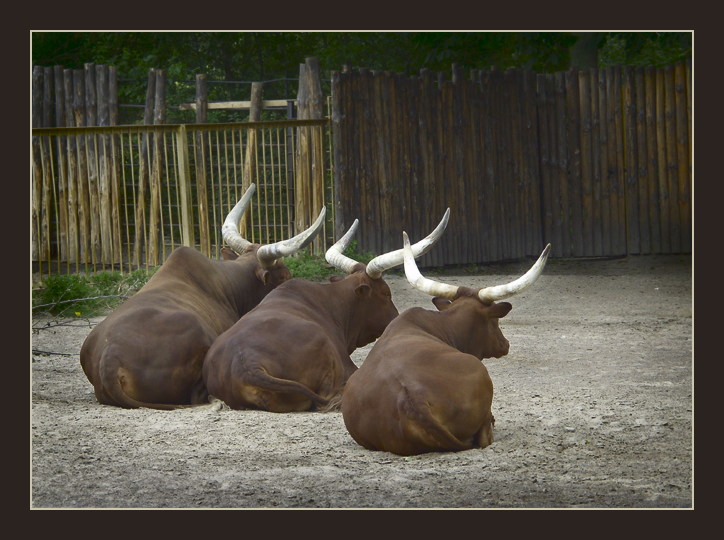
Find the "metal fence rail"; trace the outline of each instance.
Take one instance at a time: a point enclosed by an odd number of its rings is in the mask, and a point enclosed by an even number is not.
[[[226,215],[252,181],[258,187],[252,204],[240,226],[243,235],[252,242],[267,243],[290,237],[313,221],[324,203],[329,211],[324,233],[314,245],[315,252],[322,252],[334,238],[329,125],[328,119],[224,124],[160,125],[32,129],[32,260],[41,277],[51,273],[132,269],[160,265],[172,250],[181,245],[194,246],[208,256],[217,258],[223,245],[220,229]],[[301,150],[298,140],[315,140],[313,152]],[[324,197],[312,200],[306,193],[320,194]]]

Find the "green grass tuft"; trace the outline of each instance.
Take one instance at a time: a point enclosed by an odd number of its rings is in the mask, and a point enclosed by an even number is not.
[[[312,281],[322,281],[339,272],[338,270],[330,266],[322,255],[312,255],[307,249],[291,257],[284,258],[284,263],[289,269],[293,277],[306,279]]]
[[[331,275],[339,275],[341,272],[327,263],[323,255],[315,255],[311,254],[309,248],[298,253],[292,257],[285,258],[284,262],[291,272],[293,276],[313,281],[326,281]],[[359,262],[367,264],[375,255],[371,253],[360,251],[356,240],[353,240],[344,252],[345,255]]]
[[[123,274],[119,272],[102,272],[95,274],[68,274],[51,276],[44,280],[41,287],[32,291],[33,305],[33,314],[46,313],[62,317],[88,317],[98,315],[116,307],[136,292],[148,281],[155,271],[138,270]]]
[[[375,256],[372,252],[362,251],[359,248],[358,241],[353,239],[343,253],[347,256],[359,262],[366,264],[370,262]]]

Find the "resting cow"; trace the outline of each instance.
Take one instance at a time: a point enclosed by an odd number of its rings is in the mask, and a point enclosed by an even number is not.
[[[538,260],[524,276],[508,284],[480,289],[453,286],[423,278],[410,254],[408,237],[403,233],[406,277],[419,290],[431,295],[438,312],[417,307],[408,309],[393,321],[373,347],[359,370],[351,376],[343,392],[341,407],[346,428],[356,442],[368,449],[386,451],[401,455],[409,455],[438,451],[455,451],[487,446],[492,443],[494,418],[492,412],[493,384],[481,359],[507,355],[509,343],[500,330],[498,320],[509,313],[512,304],[498,301],[518,293],[533,283],[541,274],[551,246],[546,247]]]
[[[330,410],[339,405],[339,396],[348,378],[357,368],[349,356],[354,350],[375,340],[398,314],[389,287],[382,277],[383,271],[403,263],[402,249],[378,256],[365,265],[342,254],[359,224],[357,219],[347,232],[325,255],[328,262],[348,274],[344,277],[333,277],[330,283],[317,283],[294,278],[274,290],[261,303],[220,336],[209,350],[203,365],[203,377],[209,393],[235,409],[251,408],[277,412],[316,410]],[[449,208],[439,225],[431,234],[410,248],[416,258],[421,256],[435,243],[446,227],[449,215]]]
[[[227,217],[222,228],[223,239],[234,250],[222,249],[223,260],[212,260],[192,248],[182,247],[175,249],[146,285],[94,328],[83,343],[80,353],[80,363],[100,403],[128,408],[144,407],[170,410],[178,406],[208,403],[208,394],[203,384],[201,373],[203,358],[214,339],[260,302],[274,288],[291,278],[290,270],[278,259],[292,254],[311,242],[323,225],[324,209],[310,228],[291,239],[273,244],[261,245],[247,241],[239,233],[238,224],[255,190],[253,183]]]

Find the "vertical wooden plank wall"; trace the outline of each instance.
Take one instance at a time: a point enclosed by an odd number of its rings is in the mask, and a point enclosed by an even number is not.
[[[449,81],[424,69],[417,78],[362,70],[336,72],[333,76],[333,130],[335,145],[337,231],[345,231],[355,219],[361,220],[357,240],[363,250],[381,253],[400,248],[403,229],[415,240],[429,234],[449,206],[452,210],[448,230],[441,244],[420,259],[420,264],[432,266],[519,258],[540,253],[542,238],[537,129],[534,76],[520,72],[476,72],[466,79],[458,69]],[[503,189],[507,180],[513,189]]]
[[[362,249],[378,253],[400,248],[403,229],[415,240],[426,236],[439,221],[447,207],[451,207],[451,220],[443,242],[420,259],[420,264],[430,266],[512,259],[538,254],[542,248],[540,165],[538,161],[535,79],[532,74],[520,72],[474,72],[467,78],[455,67],[451,80],[424,69],[415,77],[365,70],[336,72],[333,76],[333,133],[335,144],[335,172],[337,231],[345,231],[356,218],[361,220],[358,241]],[[507,181],[512,189],[504,189]]]
[[[472,72],[467,79],[455,65],[450,78],[424,70],[412,77],[365,70],[334,72],[332,89],[337,230],[344,231],[356,217],[361,221],[358,239],[361,248],[376,253],[397,249],[402,229],[414,239],[426,235],[449,205],[452,210],[450,225],[441,244],[420,260],[428,266],[483,263],[537,256],[548,241],[556,257],[591,257],[636,254],[691,252],[691,118],[690,67],[684,63],[666,68],[617,67],[536,75],[522,70]]]

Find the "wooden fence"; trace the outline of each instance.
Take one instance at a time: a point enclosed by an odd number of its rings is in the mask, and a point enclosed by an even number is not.
[[[268,243],[288,238],[311,225],[324,205],[330,207],[324,233],[315,239],[310,248],[320,254],[334,238],[329,123],[322,115],[324,98],[321,93],[318,60],[308,57],[300,67],[299,95],[296,100],[300,121],[261,122],[262,83],[252,83],[249,122],[229,124],[207,124],[208,103],[205,74],[197,76],[196,125],[166,125],[166,71],[149,69],[143,125],[114,127],[118,118],[116,68],[88,63],[80,71],[60,67],[33,67],[32,208],[32,260],[41,276],[53,273],[149,267],[161,264],[171,250],[180,245],[194,246],[209,256],[218,257],[223,243],[219,233],[225,216],[252,181],[258,186],[253,202],[239,229],[252,242]],[[221,104],[234,109],[240,103]]]
[[[332,115],[334,140],[336,228],[343,232],[355,218],[360,218],[360,247],[378,253],[400,247],[402,229],[418,240],[432,229],[448,206],[453,210],[444,241],[421,259],[421,265],[463,264],[502,261],[537,256],[546,243],[552,243],[554,257],[582,257],[691,252],[691,66],[683,63],[663,69],[623,67],[540,75],[521,70],[472,72],[467,80],[454,65],[451,80],[426,70],[413,77],[393,73],[346,69],[332,74]]]
[[[324,203],[329,209],[325,234],[313,247],[318,254],[357,218],[361,220],[357,237],[361,249],[379,253],[399,248],[403,229],[417,240],[431,231],[449,205],[453,215],[443,242],[420,260],[422,266],[487,263],[533,257],[550,241],[555,258],[691,252],[691,71],[689,63],[660,69],[631,67],[540,75],[520,70],[472,72],[467,78],[453,65],[452,79],[423,69],[419,76],[346,69],[332,74],[331,138],[329,119],[323,119],[318,64],[312,57],[300,66],[299,117],[298,121],[225,124],[165,125],[165,71],[150,69],[144,125],[116,126],[115,69],[88,63],[83,70],[33,69],[32,210],[33,260],[41,273],[155,266],[177,245],[191,245],[216,258],[221,247],[220,226],[226,213],[252,180],[258,189],[250,219],[240,225],[251,241],[269,242],[288,237],[310,224]],[[204,109],[203,91],[197,97],[197,122]]]
[[[32,105],[32,128],[95,126],[117,125],[118,121],[118,89],[117,70],[116,66],[97,65],[93,63],[86,63],[83,69],[66,69],[59,65],[51,67],[33,66]]]
[[[318,165],[312,183],[331,186],[329,154],[329,121],[323,119],[229,124],[159,125],[33,129],[32,213],[33,233],[33,259],[41,276],[53,273],[150,267],[160,265],[171,250],[180,245],[194,246],[209,256],[218,258],[223,244],[220,231],[225,216],[252,181],[258,186],[250,208],[240,226],[245,237],[254,242],[267,243],[290,237],[312,224],[320,208],[296,204],[295,179],[300,169]],[[321,189],[330,217],[316,249],[321,252],[334,239],[331,189]],[[320,141],[321,150],[313,155],[300,153],[297,149],[301,133],[311,134]]]

